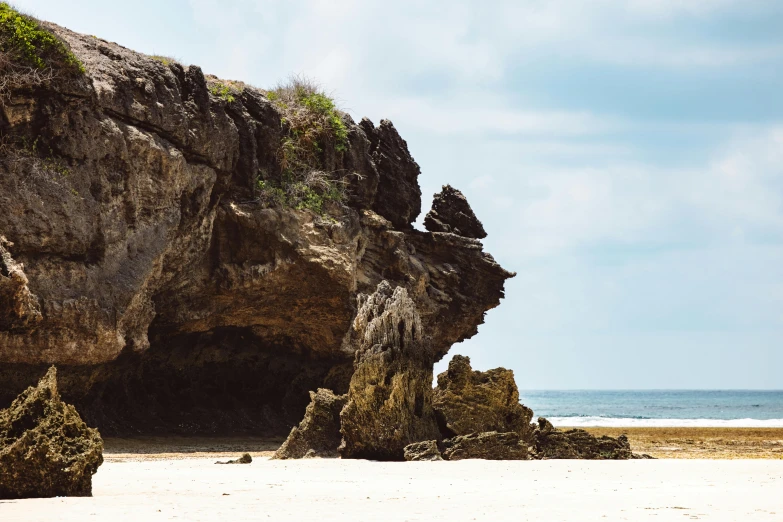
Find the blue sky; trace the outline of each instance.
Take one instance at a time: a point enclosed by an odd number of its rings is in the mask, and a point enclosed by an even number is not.
[[[521,388],[783,388],[783,30],[783,2],[757,0],[529,0],[480,2],[200,0],[113,2],[100,1],[18,0],[16,6],[41,18],[145,52],[170,55],[219,76],[267,87],[295,72],[318,79],[355,118],[392,119],[421,167],[425,207],[442,184],[449,183],[463,190],[489,233],[485,248],[518,276],[507,284],[507,299],[488,316],[477,337],[453,347],[452,352],[470,355],[476,368],[512,367]]]

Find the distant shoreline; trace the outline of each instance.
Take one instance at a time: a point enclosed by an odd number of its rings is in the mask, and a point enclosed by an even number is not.
[[[755,419],[751,418],[731,419],[716,419],[702,418],[686,419],[632,418],[621,418],[593,416],[573,416],[561,417],[553,416],[547,418],[556,426],[566,426],[583,428],[592,427],[627,427],[650,428],[662,427],[681,428],[783,428],[783,419]]]
[[[643,428],[666,427],[697,428],[783,428],[783,392],[775,390],[763,391],[721,390],[621,390],[605,391],[520,391],[520,401],[532,409],[536,415],[546,417],[554,426],[594,427],[638,427]]]
[[[597,436],[606,435],[614,437],[624,434],[628,436],[633,451],[637,453],[645,453],[657,458],[674,459],[766,459],[783,460],[783,428],[723,427],[640,427],[636,426],[616,427],[579,427]],[[565,424],[559,428],[568,429]]]

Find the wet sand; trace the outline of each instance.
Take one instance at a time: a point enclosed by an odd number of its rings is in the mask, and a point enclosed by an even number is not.
[[[783,428],[703,428],[693,427],[681,428],[645,427],[643,428],[583,428],[595,435],[607,435],[615,437],[625,433],[628,437],[633,451],[639,453],[646,453],[657,458],[676,459],[783,459]]]
[[[152,522],[165,520],[208,521],[278,520],[287,521],[457,521],[474,520],[511,521],[672,521],[695,520],[724,521],[780,521],[783,517],[783,460],[509,461],[481,461],[386,463],[356,460],[318,459],[291,461],[272,461],[259,458],[249,465],[216,466],[213,457],[138,461],[108,460],[94,477],[94,497],[0,501],[0,519],[4,522],[42,520],[74,521],[107,520],[114,522],[137,520]]]
[[[783,428],[646,428],[585,428],[593,434],[615,436],[627,434],[634,452],[645,453],[660,459],[783,459]],[[105,457],[107,461],[137,460],[151,460],[214,457],[235,457],[247,451],[254,457],[270,457],[283,441],[283,438],[251,438],[167,437],[144,437],[131,439],[105,438]]]
[[[236,458],[244,453],[248,453],[254,458],[270,458],[285,440],[281,438],[239,437],[187,437],[167,436],[161,437],[114,438],[104,438],[104,458],[106,462],[121,461],[137,461],[212,458]]]

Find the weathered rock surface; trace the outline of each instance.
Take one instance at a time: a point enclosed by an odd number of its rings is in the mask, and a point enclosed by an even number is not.
[[[518,433],[500,433],[492,432],[476,433],[454,437],[443,441],[444,448],[442,455],[447,460],[479,459],[492,460],[528,460],[528,448],[527,443],[521,440]]]
[[[534,434],[535,459],[603,459],[620,460],[634,458],[627,437],[623,435],[615,439],[607,436],[596,437],[583,430],[575,429],[564,431],[554,428],[550,422],[541,416],[538,420],[539,425]]]
[[[440,429],[444,437],[449,437],[486,432],[514,433],[526,440],[530,439],[531,429],[530,422],[533,415],[532,410],[519,403],[519,395],[513,372],[503,367],[482,372],[472,370],[469,357],[456,354],[450,362],[447,371],[438,375],[438,384],[434,391],[433,406]]]
[[[0,330],[11,330],[28,328],[42,320],[38,298],[30,292],[23,266],[15,262],[8,251],[13,245],[0,234]]]
[[[425,217],[424,222],[426,229],[432,232],[447,232],[466,237],[480,239],[487,236],[482,224],[475,215],[466,198],[462,192],[446,184],[440,193],[435,194],[432,208]]]
[[[343,440],[339,451],[343,458],[363,458],[379,460],[404,460],[404,448],[414,442],[438,439],[439,435],[432,407],[432,372],[434,357],[415,304],[404,287],[392,288],[388,282],[381,282],[373,294],[359,297],[360,306],[352,329],[352,341],[358,345],[355,362],[355,370],[350,383],[347,403],[340,415]]]
[[[595,437],[583,430],[558,431],[543,417],[538,418],[538,426],[530,425],[533,411],[519,403],[519,395],[512,371],[502,368],[493,369],[485,372],[473,371],[468,357],[455,355],[451,361],[447,371],[440,374],[433,396],[433,406],[440,430],[444,437],[442,456],[447,460],[466,458],[505,459],[621,459],[638,458],[632,454],[627,437]]]
[[[63,496],[92,496],[92,477],[102,463],[103,442],[97,430],[86,426],[73,406],[63,403],[58,393],[56,369],[52,367],[36,386],[27,389],[6,410],[0,410],[0,498],[33,498]]]
[[[438,445],[436,440],[430,440],[410,444],[404,448],[404,457],[406,461],[440,461],[444,460],[439,450]]]
[[[407,143],[399,135],[391,121],[382,119],[377,129],[368,118],[362,118],[360,125],[370,142],[370,150],[373,162],[376,166],[379,174],[378,192],[382,194],[396,194],[393,198],[377,197],[372,206],[373,210],[390,220],[397,229],[408,229],[421,212],[421,191],[418,184],[418,177],[420,173],[420,167],[412,158],[408,150]]]
[[[347,401],[347,395],[336,396],[331,390],[318,388],[317,392],[310,392],[311,401],[306,409],[304,418],[298,426],[293,428],[288,437],[274,455],[273,459],[295,459],[309,457],[336,457],[338,448],[341,442],[340,423],[340,413]]]
[[[311,391],[323,386],[345,394],[353,371],[354,345],[343,344],[356,316],[356,295],[371,294],[383,279],[404,290],[416,306],[433,358],[441,358],[454,343],[475,335],[486,311],[500,304],[505,280],[512,276],[483,251],[480,241],[452,233],[416,231],[410,226],[420,212],[419,168],[391,122],[355,124],[346,114],[349,143],[344,152],[324,151],[325,171],[348,173],[350,198],[329,207],[327,220],[305,210],[266,207],[255,194],[256,180],[281,181],[282,173],[278,151],[286,133],[279,113],[262,90],[241,86],[230,101],[212,93],[200,67],[163,63],[108,41],[48,25],[72,50],[87,70],[84,77],[15,88],[0,107],[0,134],[4,146],[0,164],[0,280],[0,406],[7,404],[50,364],[57,363],[63,396],[106,433],[170,432],[187,433],[249,432],[284,435],[303,415]]]

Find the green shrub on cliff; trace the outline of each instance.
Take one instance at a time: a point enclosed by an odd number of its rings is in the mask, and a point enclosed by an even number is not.
[[[288,83],[278,85],[275,89],[265,92],[268,98],[280,112],[283,125],[287,135],[282,140],[278,155],[283,173],[280,185],[263,179],[257,184],[262,199],[272,204],[280,204],[299,209],[308,209],[318,214],[323,214],[328,201],[342,201],[345,197],[346,181],[326,172],[325,155],[346,152],[348,144],[348,130],[333,100],[319,89],[313,82],[301,77],[292,77]]]
[[[209,86],[209,89],[212,94],[220,98],[228,103],[232,103],[235,101],[234,90],[228,83],[220,81],[216,81]]]
[[[28,16],[21,14],[5,2],[0,2],[0,50],[11,64],[31,68],[36,70],[59,69],[74,73],[84,73],[84,68],[82,64],[62,41],[41,26],[38,21]]]
[[[313,171],[299,179],[294,179],[290,173],[284,173],[282,183],[278,184],[270,181],[258,180],[257,185],[260,200],[269,205],[290,207],[300,210],[306,209],[322,216],[326,211],[325,206],[329,201],[340,202],[344,200],[344,195],[345,181],[330,179],[325,173],[318,171]]]
[[[326,147],[333,147],[336,152],[344,152],[347,147],[347,128],[332,98],[323,93],[316,84],[302,77],[292,77],[288,83],[278,85],[275,89],[267,91],[267,96],[283,115],[283,122],[288,128],[290,136],[284,143],[281,160],[284,168],[295,170],[312,166],[320,163],[320,157]]]

